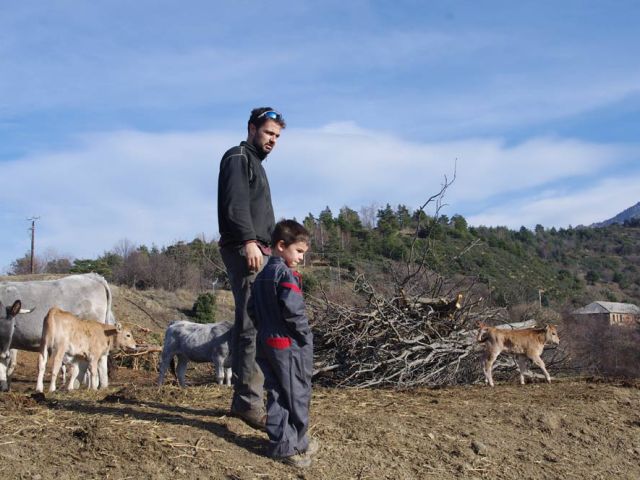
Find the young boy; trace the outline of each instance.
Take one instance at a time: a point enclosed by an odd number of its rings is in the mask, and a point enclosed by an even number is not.
[[[307,435],[313,361],[313,337],[306,314],[299,274],[293,270],[302,260],[309,247],[309,232],[295,220],[283,220],[276,224],[271,239],[272,255],[263,269],[256,277],[248,307],[249,313],[256,323],[257,331],[257,348],[256,359],[264,374],[267,394],[267,417],[266,428],[270,442],[270,456],[295,467],[308,467],[311,463],[311,456],[318,451],[318,442]]]

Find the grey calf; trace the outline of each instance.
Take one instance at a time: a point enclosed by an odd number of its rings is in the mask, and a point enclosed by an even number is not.
[[[0,300],[0,391],[9,391],[9,377],[15,366],[15,356],[9,348],[15,329],[15,317],[19,314],[24,313],[28,313],[32,310],[27,310],[21,309],[21,300],[15,300],[14,304],[6,307]]]
[[[187,321],[175,321],[170,324],[166,331],[165,336],[159,372],[158,385],[163,384],[167,368],[173,360],[174,356],[178,355],[178,362],[176,374],[180,386],[185,387],[185,374],[188,361],[199,363],[212,362],[216,370],[216,380],[218,384],[231,385],[231,368],[227,367],[230,359],[230,345],[233,323],[229,321],[209,324],[200,324]]]

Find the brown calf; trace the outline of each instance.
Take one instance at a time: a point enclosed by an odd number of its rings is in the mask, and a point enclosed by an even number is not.
[[[56,388],[56,378],[64,362],[71,362],[73,366],[71,377],[67,388],[72,389],[78,372],[78,362],[83,361],[88,363],[90,377],[89,388],[97,389],[99,384],[103,386],[108,385],[107,372],[97,368],[102,357],[106,363],[106,357],[112,348],[119,348],[127,350],[135,350],[136,344],[130,331],[119,324],[113,325],[108,325],[92,320],[83,320],[70,313],[53,306],[44,318],[38,365],[38,375],[36,391],[41,393],[44,388],[44,377],[48,355],[51,354],[53,359],[50,387],[49,391],[53,392]]]
[[[485,349],[482,361],[486,383],[493,387],[492,368],[497,357],[504,351],[515,355],[520,373],[520,383],[525,384],[523,372],[527,369],[526,359],[528,358],[536,364],[543,372],[547,381],[551,382],[551,378],[545,367],[544,363],[540,356],[543,351],[545,343],[560,344],[556,326],[549,325],[544,328],[531,328],[516,330],[506,330],[488,326],[480,321],[478,325],[479,329],[477,337],[477,341],[484,344]]]

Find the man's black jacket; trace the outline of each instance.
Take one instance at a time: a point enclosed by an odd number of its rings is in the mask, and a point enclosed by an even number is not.
[[[221,161],[218,182],[218,218],[220,237],[219,246],[241,245],[250,240],[258,240],[266,245],[270,245],[270,238],[275,222],[268,180],[259,155],[255,147],[244,141],[240,145],[229,149],[224,155]]]

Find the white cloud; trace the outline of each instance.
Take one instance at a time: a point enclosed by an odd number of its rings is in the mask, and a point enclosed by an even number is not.
[[[607,178],[583,189],[575,191],[547,191],[536,197],[506,203],[498,207],[492,207],[479,214],[470,216],[467,220],[473,225],[502,225],[517,230],[521,225],[532,229],[537,223],[547,227],[564,227],[582,225],[588,225],[609,219],[640,201],[640,172],[633,172],[630,176]]]
[[[457,167],[457,178],[447,195],[448,202],[470,204],[506,194],[517,196],[525,194],[528,189],[555,182],[588,176],[617,164],[629,153],[627,147],[600,145],[567,139],[539,138],[517,145],[509,146],[496,139],[472,139],[461,141],[433,143],[409,142],[385,133],[365,131],[351,126],[341,133],[333,126],[317,131],[286,132],[276,158],[268,165],[275,178],[292,178],[291,198],[283,204],[295,204],[295,191],[304,192],[304,198],[313,198],[315,203],[323,201],[337,208],[345,204],[353,207],[378,202],[403,203],[415,208],[439,189],[446,175],[450,180]]]
[[[93,257],[111,248],[120,239],[127,238],[137,243],[165,245],[178,240],[190,240],[200,233],[212,236],[216,230],[215,200],[217,165],[221,152],[237,141],[230,134],[213,132],[159,135],[136,132],[116,132],[83,138],[77,149],[25,158],[8,163],[0,163],[3,178],[12,178],[0,192],[0,203],[4,206],[1,220],[6,228],[0,242],[2,251],[0,265],[6,267],[11,260],[23,254],[28,248],[24,219],[32,215],[39,215],[37,246],[71,253],[77,257]]]

